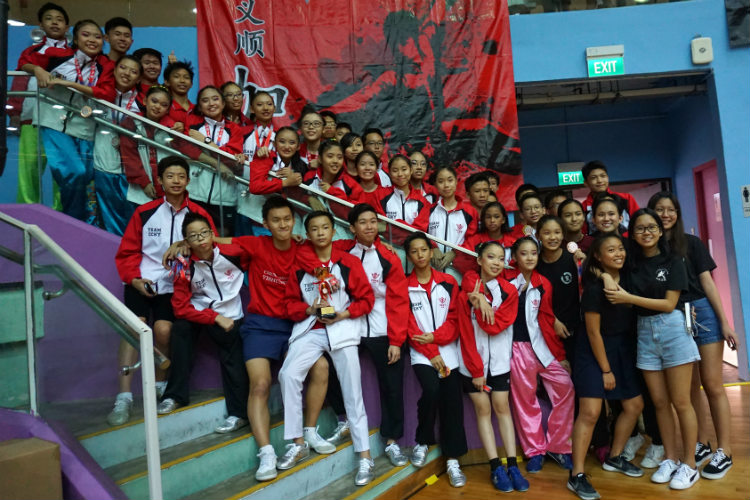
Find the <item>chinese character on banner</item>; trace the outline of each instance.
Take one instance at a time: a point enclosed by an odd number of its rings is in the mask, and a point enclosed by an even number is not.
[[[284,104],[284,114],[278,113],[274,125],[287,125],[297,120],[303,107],[310,102],[319,110],[329,110],[358,130],[376,126],[385,132],[386,156],[417,150],[426,155],[431,165],[451,165],[459,171],[459,186],[469,174],[489,169],[500,177],[499,200],[509,209],[515,209],[514,190],[523,182],[507,0],[411,0],[404,2],[361,0],[266,0],[196,1],[201,80],[211,83],[225,81],[244,75],[242,89],[277,89],[279,94],[273,96]],[[219,33],[232,33],[236,36],[215,36]]]
[[[236,47],[234,54],[236,55],[242,52],[248,57],[252,57],[257,54],[262,58],[266,58],[263,49],[263,35],[265,34],[265,30],[260,30],[252,31],[244,30],[244,33],[236,33],[237,41]]]

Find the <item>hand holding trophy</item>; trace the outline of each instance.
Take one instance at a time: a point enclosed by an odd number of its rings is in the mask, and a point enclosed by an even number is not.
[[[319,319],[334,319],[338,316],[334,307],[330,304],[329,300],[331,296],[339,287],[339,283],[336,277],[330,273],[329,268],[321,266],[314,269],[314,272],[317,279],[316,284],[318,284],[319,296],[318,303],[314,306],[316,309],[316,313]]]

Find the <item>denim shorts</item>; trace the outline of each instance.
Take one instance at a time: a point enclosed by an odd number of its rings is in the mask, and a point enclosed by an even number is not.
[[[649,316],[639,316],[637,326],[638,337],[637,346],[637,369],[657,371],[701,360],[696,344],[691,335],[687,331],[683,312],[676,309],[670,313],[665,313]]]
[[[694,329],[694,339],[699,347],[708,344],[719,342],[723,342],[724,338],[716,315],[713,308],[707,298],[703,298],[690,303],[695,309],[696,315]]]

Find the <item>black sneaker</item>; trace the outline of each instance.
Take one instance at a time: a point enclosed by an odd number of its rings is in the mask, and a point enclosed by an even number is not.
[[[623,455],[607,458],[601,467],[606,471],[619,472],[631,477],[640,477],[644,474],[643,470],[625,459]]]
[[[580,473],[574,476],[571,473],[567,482],[567,488],[583,500],[596,500],[601,498],[599,493],[595,490],[588,480],[587,476],[583,473]]]
[[[700,442],[696,442],[695,455],[696,467],[699,467],[712,457],[712,453],[710,446],[710,441],[707,445]]]
[[[718,448],[711,459],[710,463],[704,467],[701,473],[702,477],[709,479],[722,479],[733,465],[732,456],[726,456],[722,448]]]

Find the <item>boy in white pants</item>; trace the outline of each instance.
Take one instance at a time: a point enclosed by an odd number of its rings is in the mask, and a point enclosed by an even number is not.
[[[317,211],[309,214],[305,221],[308,243],[298,249],[287,285],[286,299],[289,319],[295,322],[289,341],[289,350],[279,374],[279,378],[284,406],[285,438],[294,440],[276,466],[280,469],[288,469],[309,456],[309,448],[322,439],[315,428],[303,428],[302,409],[302,385],[310,369],[325,351],[330,354],[340,381],[355,452],[360,453],[360,463],[355,482],[359,487],[368,483],[374,478],[374,464],[370,455],[367,417],[363,402],[358,347],[365,326],[364,318],[373,308],[374,294],[359,260],[348,253],[333,248],[334,220],[329,212]]]

